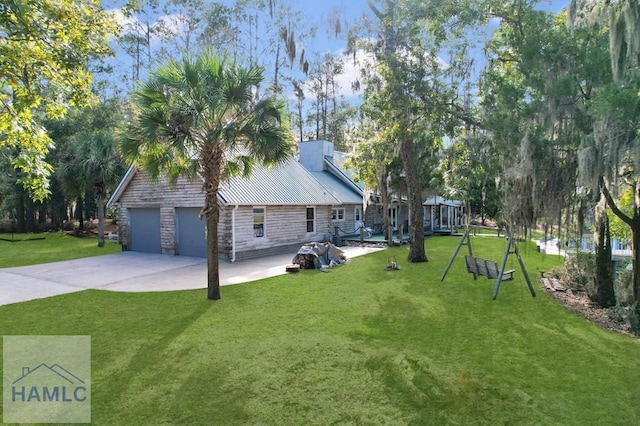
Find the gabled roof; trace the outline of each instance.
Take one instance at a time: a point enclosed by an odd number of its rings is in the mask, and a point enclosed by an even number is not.
[[[363,193],[361,188],[356,185],[349,177],[328,158],[324,159],[324,171],[316,171],[308,172],[336,198],[343,204],[362,204]]]
[[[126,188],[129,184],[135,175],[137,170],[134,166],[130,166],[122,179],[112,194],[107,202],[106,207],[113,207],[113,204],[117,202],[124,192]]]
[[[333,196],[331,192],[294,159],[290,158],[280,165],[270,168],[259,165],[255,165],[249,178],[235,177],[220,185],[218,196],[220,203],[227,205],[338,205],[342,202]],[[109,200],[107,205],[111,206],[118,201],[137,172],[136,168],[132,166],[126,173]]]
[[[341,181],[335,176],[327,172],[310,172],[313,176],[331,195],[340,200],[341,204],[362,204],[362,194],[357,193]]]
[[[256,166],[253,170],[250,178],[236,177],[221,185],[219,191],[219,197],[222,203],[229,205],[332,205],[341,204],[340,200],[336,198],[322,185],[295,159],[291,158],[284,163],[272,168]]]

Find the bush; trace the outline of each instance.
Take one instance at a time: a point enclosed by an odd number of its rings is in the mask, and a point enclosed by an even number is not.
[[[72,231],[75,229],[75,225],[73,221],[65,221],[62,225],[62,230],[67,231]]]
[[[563,280],[568,287],[580,291],[586,291],[589,296],[595,294],[595,288],[594,284],[595,278],[595,254],[584,252],[577,252],[567,257],[563,266],[558,272],[559,277]]]
[[[11,219],[3,219],[1,220],[0,221],[0,233],[10,233],[15,232],[15,225]]]
[[[614,285],[615,292],[617,304],[620,306],[631,306],[634,302],[633,298],[632,279],[632,271],[630,270],[624,269],[617,274]]]

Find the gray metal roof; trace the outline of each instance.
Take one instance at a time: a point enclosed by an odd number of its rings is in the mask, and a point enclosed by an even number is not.
[[[321,172],[310,172],[316,180],[326,188],[330,194],[331,194],[336,198],[341,201],[342,204],[362,204],[363,201],[362,194],[358,193],[353,190],[333,174],[327,171]]]
[[[454,207],[459,207],[463,205],[463,202],[458,200],[450,200],[440,196],[434,196],[427,198],[422,204],[427,206],[432,205],[430,206],[437,205],[442,205]]]
[[[222,184],[219,189],[219,198],[224,204],[231,205],[338,205],[342,203],[335,197],[322,185],[301,165],[292,157],[282,164],[271,168],[255,165],[250,178],[236,177]]]

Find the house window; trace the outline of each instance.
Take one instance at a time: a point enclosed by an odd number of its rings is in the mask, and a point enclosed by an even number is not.
[[[356,206],[354,210],[354,215],[356,223],[362,221],[362,207],[358,206]]]
[[[345,217],[345,209],[343,208],[336,208],[332,209],[332,220],[335,221],[344,221]]]
[[[306,210],[306,232],[311,233],[315,232],[315,208],[313,207],[307,207]]]
[[[261,238],[265,236],[265,207],[253,207],[253,234],[255,238]]]

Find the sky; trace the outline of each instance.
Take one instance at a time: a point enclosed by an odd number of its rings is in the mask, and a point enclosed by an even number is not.
[[[342,18],[342,27],[348,27],[370,10],[366,0],[289,0],[289,3],[301,11],[305,20],[303,27],[316,26],[318,29],[314,38],[308,37],[297,47],[298,53],[304,48],[308,58],[312,53],[329,52],[338,57],[344,50],[346,46],[346,28],[343,28],[343,34],[338,37],[329,33],[329,19],[337,10]],[[337,80],[343,96],[348,100],[357,102],[360,95],[352,91],[351,84],[359,77],[359,72],[351,60],[345,62],[344,73]],[[569,4],[569,0],[543,0],[538,4],[540,9],[557,13]],[[111,62],[114,66],[123,69],[130,65],[131,59],[119,48],[116,58]],[[102,4],[105,9],[114,11],[124,4],[124,0],[103,0]],[[476,60],[478,72],[485,60],[478,51]],[[235,0],[218,0],[230,6]],[[286,4],[287,0],[279,0],[282,4]],[[304,78],[300,72],[296,78]],[[289,93],[289,98],[293,101],[293,95]],[[160,16],[154,16],[151,20],[160,18]],[[312,96],[307,92],[307,98]]]

